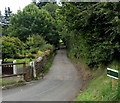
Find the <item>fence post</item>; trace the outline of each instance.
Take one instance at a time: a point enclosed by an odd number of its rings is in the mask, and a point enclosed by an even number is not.
[[[31,62],[33,63],[33,74],[34,78],[37,77],[36,74],[35,62],[36,61]]]
[[[37,77],[36,74],[35,61],[31,61],[33,62],[30,62],[30,66],[31,66],[33,70],[33,74],[32,72],[34,78]]]
[[[0,66],[0,74],[2,74],[2,66]],[[2,64],[2,60],[0,60],[0,64]]]
[[[29,65],[30,65],[30,75],[33,79],[34,76],[33,75],[33,61],[31,61]]]
[[[24,80],[27,81],[27,72],[26,67],[26,63],[24,63],[23,66],[23,73],[25,73],[24,76]]]
[[[17,74],[17,66],[15,65],[13,65],[13,74]],[[14,60],[13,63],[16,63],[16,60]]]

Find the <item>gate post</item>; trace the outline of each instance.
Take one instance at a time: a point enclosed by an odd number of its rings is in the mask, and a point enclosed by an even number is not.
[[[13,74],[17,74],[17,66],[15,65],[13,65]],[[14,60],[13,63],[16,63],[16,60]]]
[[[2,66],[0,66],[0,74],[2,74]],[[2,64],[2,58],[0,61],[0,64]]]
[[[24,76],[24,80],[27,81],[27,74],[26,63],[24,63],[23,66],[23,73],[25,73]]]
[[[36,74],[35,62],[36,63],[35,61],[31,62],[33,63],[33,74],[34,78],[37,77]]]

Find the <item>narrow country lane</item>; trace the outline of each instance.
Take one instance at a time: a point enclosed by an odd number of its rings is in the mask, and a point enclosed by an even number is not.
[[[15,88],[13,89],[3,90],[2,95],[3,102],[4,101],[69,101],[73,100],[79,91],[82,86],[82,82],[80,78],[80,73],[77,72],[77,70],[70,61],[67,57],[66,54],[66,50],[62,49],[57,51],[57,54],[53,62],[53,64],[51,68],[50,67],[50,72],[45,76],[43,80],[40,80],[36,82],[32,83],[28,83],[27,85],[20,87]]]

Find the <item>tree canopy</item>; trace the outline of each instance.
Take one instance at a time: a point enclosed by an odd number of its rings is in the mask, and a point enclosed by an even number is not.
[[[13,14],[10,19],[11,27],[10,25],[6,32],[11,36],[17,37],[24,42],[28,40],[28,36],[29,37],[33,38],[32,34],[38,34],[43,38],[47,41],[45,42],[48,43],[58,46],[60,38],[63,40],[66,45],[69,57],[73,57],[78,59],[82,58],[89,67],[93,67],[98,66],[102,64],[106,64],[113,61],[115,59],[119,59],[120,53],[120,3],[114,3],[116,2],[111,3],[107,2],[102,3],[94,2],[68,2],[66,3],[62,3],[64,4],[60,7],[53,3],[46,3],[39,8],[35,3],[28,5],[23,9],[23,11],[18,10],[17,14]]]
[[[61,20],[61,24],[63,25],[62,31],[61,33],[64,40],[67,46],[70,56],[74,56],[74,57],[78,58],[82,57],[88,65],[88,66],[92,67],[97,66],[102,64],[106,64],[110,62],[115,59],[117,59],[120,55],[120,3],[107,3],[109,2],[103,3],[94,3],[90,2],[92,3],[64,3],[64,5],[59,9],[57,13],[59,20]]]
[[[49,12],[44,9],[40,9],[34,4],[30,4],[24,8],[23,11],[18,10],[17,14],[13,14],[10,19],[11,26],[8,28],[9,34],[9,36],[14,36],[19,38],[23,41],[26,41],[26,38],[30,35],[38,33],[38,34],[42,35],[45,39],[46,40],[50,43],[52,44],[56,44],[58,43],[54,43],[53,38],[54,40],[53,36],[59,35],[58,34],[57,35],[55,31],[56,29],[56,25],[55,21],[49,13]],[[59,41],[57,40],[56,40],[57,42]]]

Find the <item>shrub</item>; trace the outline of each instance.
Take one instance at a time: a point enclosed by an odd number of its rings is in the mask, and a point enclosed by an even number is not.
[[[28,37],[26,42],[27,48],[26,49],[30,51],[32,53],[36,54],[39,49],[40,51],[40,48],[44,46],[45,44],[46,46],[46,42],[43,37],[38,34],[33,34],[32,36]]]
[[[40,51],[38,51],[36,56],[39,57],[44,55],[44,52]]]
[[[30,53],[25,57],[30,58],[35,58],[35,55]]]
[[[19,39],[15,37],[3,36],[2,39],[2,56],[3,60],[5,58],[13,58],[17,56],[18,54],[22,54],[23,49],[24,51],[25,45],[20,39]]]
[[[15,59],[21,59],[25,58],[25,56],[18,53],[17,52],[14,56]]]
[[[43,53],[48,56],[49,56],[51,52],[50,50],[47,50]]]
[[[53,51],[54,47],[53,45],[49,44],[45,44],[41,49],[44,51],[48,50]]]
[[[27,48],[26,48],[28,52],[29,49],[29,53],[36,54],[37,54],[37,56],[41,55],[42,53],[43,52],[47,50],[49,50],[53,51],[54,48],[53,45],[49,44],[47,44],[43,37],[38,34],[33,34],[32,36],[28,37],[26,42]]]

